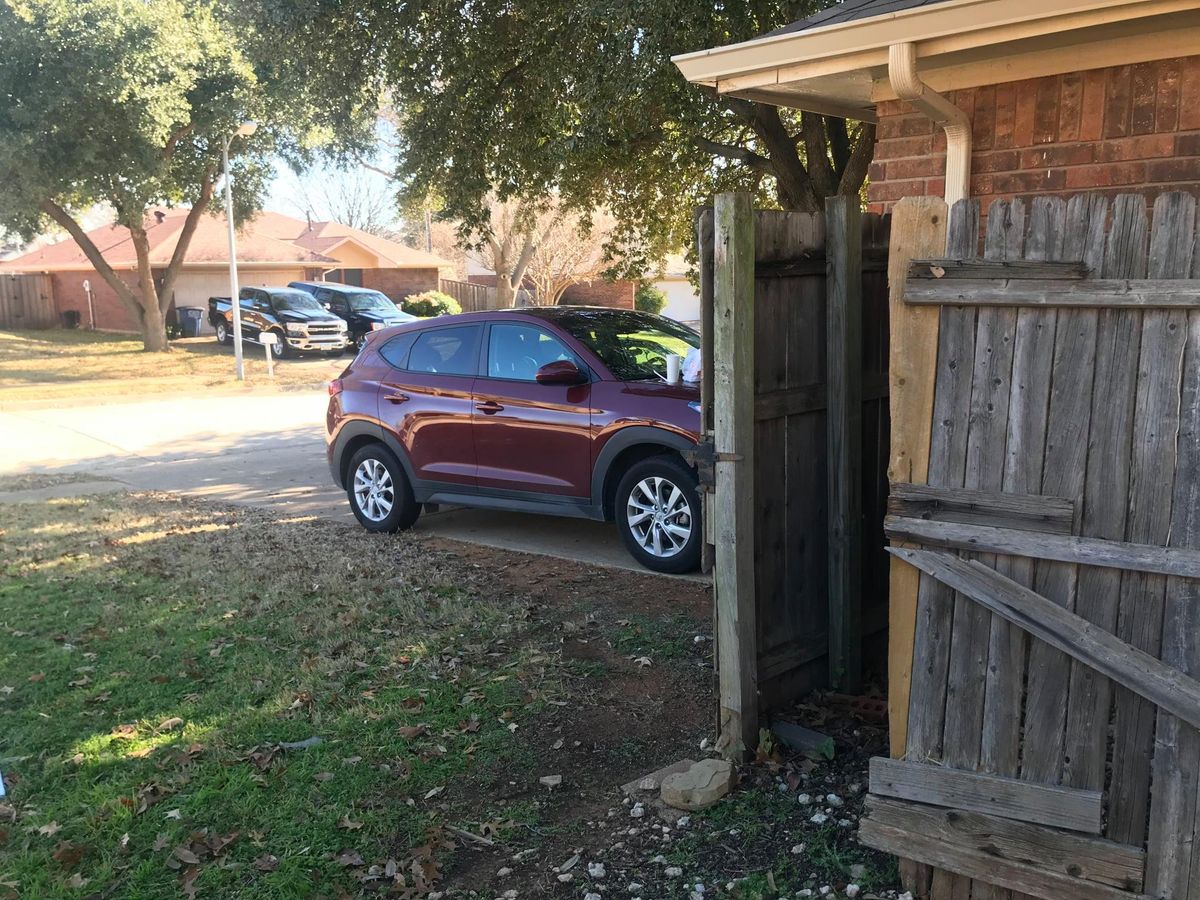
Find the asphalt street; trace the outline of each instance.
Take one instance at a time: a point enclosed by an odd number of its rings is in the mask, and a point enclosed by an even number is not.
[[[171,491],[230,502],[275,507],[296,515],[316,515],[352,519],[345,496],[330,480],[324,452],[323,419],[327,396],[323,391],[161,397],[141,402],[44,409],[13,407],[0,410],[0,475],[33,472],[85,472],[117,480],[135,489]],[[624,568],[636,568],[611,525],[571,519],[466,509],[448,509],[422,516],[415,529],[446,538]]]

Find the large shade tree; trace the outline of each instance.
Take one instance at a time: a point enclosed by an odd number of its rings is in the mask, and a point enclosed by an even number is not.
[[[200,217],[209,210],[220,175],[221,147],[242,121],[255,119],[260,127],[252,139],[238,138],[233,144],[238,220],[257,209],[273,159],[278,153],[300,164],[319,147],[348,154],[369,141],[375,104],[372,54],[348,62],[323,50],[341,29],[358,30],[360,23],[345,21],[331,26],[318,11],[283,0],[230,0],[226,3],[185,0],[0,0],[0,227],[30,237],[52,221],[69,233],[140,325],[146,350],[166,350],[164,319],[181,266]],[[79,214],[100,202],[112,208],[117,224],[128,229],[138,263],[136,276],[128,281],[113,271],[79,222]],[[151,209],[159,204],[191,206],[168,265],[155,279],[150,258]],[[300,56],[280,49],[309,42],[318,49]]]
[[[626,271],[642,272],[651,259],[690,241],[693,209],[721,190],[754,191],[760,203],[807,211],[819,210],[827,196],[861,191],[875,139],[872,126],[712,94],[685,82],[669,58],[674,54],[752,38],[820,9],[826,2],[670,0],[436,0],[383,6],[358,0],[338,7],[372,22],[371,32],[386,44],[387,71],[399,136],[399,170],[410,198],[436,196],[449,217],[464,223],[464,234],[487,230],[489,198],[556,196],[583,209],[606,208],[618,221],[612,239]]]

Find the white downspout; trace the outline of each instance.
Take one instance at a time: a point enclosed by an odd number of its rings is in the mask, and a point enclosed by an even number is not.
[[[948,99],[934,91],[921,81],[917,73],[915,44],[900,43],[889,46],[889,78],[892,88],[899,98],[910,102],[924,115],[944,129],[947,139],[947,150],[945,184],[945,200],[949,204],[969,196],[971,161],[971,124],[968,115]]]

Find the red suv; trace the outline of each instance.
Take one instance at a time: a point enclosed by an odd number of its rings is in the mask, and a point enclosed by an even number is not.
[[[443,503],[615,521],[631,554],[649,569],[677,574],[697,567],[702,533],[696,473],[686,456],[697,442],[700,422],[697,387],[665,382],[667,355],[683,355],[700,344],[697,333],[668,319],[635,311],[573,307],[548,307],[473,313],[418,321],[370,334],[359,355],[330,387],[327,426],[328,457],[334,480],[345,489],[355,516],[370,531],[393,531],[413,525],[424,503]]]

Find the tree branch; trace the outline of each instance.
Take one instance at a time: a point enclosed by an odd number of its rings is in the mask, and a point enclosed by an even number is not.
[[[193,130],[193,126],[189,123],[173,132],[169,137],[161,153],[162,159],[167,159],[172,156],[179,141],[185,138],[191,134]]]
[[[66,210],[52,200],[46,199],[39,204],[40,210],[67,231],[105,282],[125,305],[128,311],[140,322],[142,313],[138,302],[130,287],[110,266],[94,243]]]
[[[746,148],[721,143],[704,138],[698,138],[696,142],[700,149],[712,154],[744,163],[751,168],[766,174],[774,174],[770,160]]]
[[[861,190],[873,157],[875,147],[876,125],[869,123],[861,123],[858,128],[854,143],[838,186],[838,194],[847,196],[856,194]]]
[[[828,155],[827,136],[822,116],[806,111],[801,114],[802,129],[806,153],[807,169],[819,200],[837,193],[838,182]]]
[[[836,176],[840,181],[850,157],[851,143],[847,130],[846,120],[839,117],[825,116],[824,121]]]
[[[201,217],[206,211],[213,194],[216,164],[209,164],[202,177],[200,194],[185,219],[170,260],[165,270],[158,298],[159,307],[164,314],[172,301],[175,282]]]

